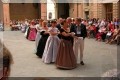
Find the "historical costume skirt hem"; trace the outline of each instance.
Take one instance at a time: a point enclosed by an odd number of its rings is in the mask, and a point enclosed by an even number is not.
[[[75,55],[73,50],[72,43],[71,41],[65,40],[62,39],[60,43],[60,45],[58,51],[57,57],[56,60],[56,67],[60,68],[71,69],[75,68],[77,65],[77,63]]]

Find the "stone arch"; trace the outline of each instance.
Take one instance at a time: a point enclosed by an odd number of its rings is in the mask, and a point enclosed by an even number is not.
[[[58,3],[58,11],[57,9],[58,18],[61,18],[59,17],[64,18],[70,17],[69,16],[69,11],[70,7],[69,3]]]

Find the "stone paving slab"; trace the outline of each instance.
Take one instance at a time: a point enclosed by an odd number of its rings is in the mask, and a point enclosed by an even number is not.
[[[84,59],[85,65],[83,66],[82,67],[79,63],[77,68],[72,70],[61,70],[56,68],[54,64],[44,64],[35,54],[35,42],[31,41],[28,41],[24,36],[24,34],[18,31],[5,31],[4,34],[3,39],[4,37],[4,42],[7,47],[11,52],[13,56],[14,60],[14,64],[12,65],[11,76],[12,77],[99,77],[104,73],[109,70],[117,68],[117,46],[115,45],[109,45],[102,42],[98,42],[93,39],[87,39],[86,37],[85,44]]]

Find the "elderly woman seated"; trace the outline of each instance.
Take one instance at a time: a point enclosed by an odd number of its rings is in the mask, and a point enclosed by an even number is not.
[[[88,38],[94,38],[95,37],[96,29],[95,25],[94,24],[90,24],[92,25],[88,26],[87,33],[88,31]]]
[[[97,35],[96,36],[96,40],[100,41],[102,41],[100,40],[105,41],[107,32],[107,28],[104,26],[102,26],[98,31]]]
[[[120,31],[119,27],[120,26],[116,25],[112,36],[109,42],[109,44],[111,44],[119,39]]]

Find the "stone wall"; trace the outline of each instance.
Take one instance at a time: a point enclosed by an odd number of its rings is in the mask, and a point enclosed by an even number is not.
[[[71,3],[70,5],[70,9],[69,13],[70,17],[74,18],[79,17],[83,18],[84,11],[83,13],[84,10],[83,7],[83,4],[79,3],[73,3],[75,4]]]
[[[34,5],[30,3],[24,3],[26,4],[22,3],[24,4],[20,3],[16,4],[15,3],[11,3],[10,6],[10,19],[13,20],[23,20],[27,18],[28,19],[35,19],[39,18],[40,14],[40,10],[41,11],[39,7],[41,6],[37,5],[39,6],[35,5]]]
[[[113,18],[119,18],[119,14],[120,16],[119,11],[119,4],[117,3],[113,3]]]

